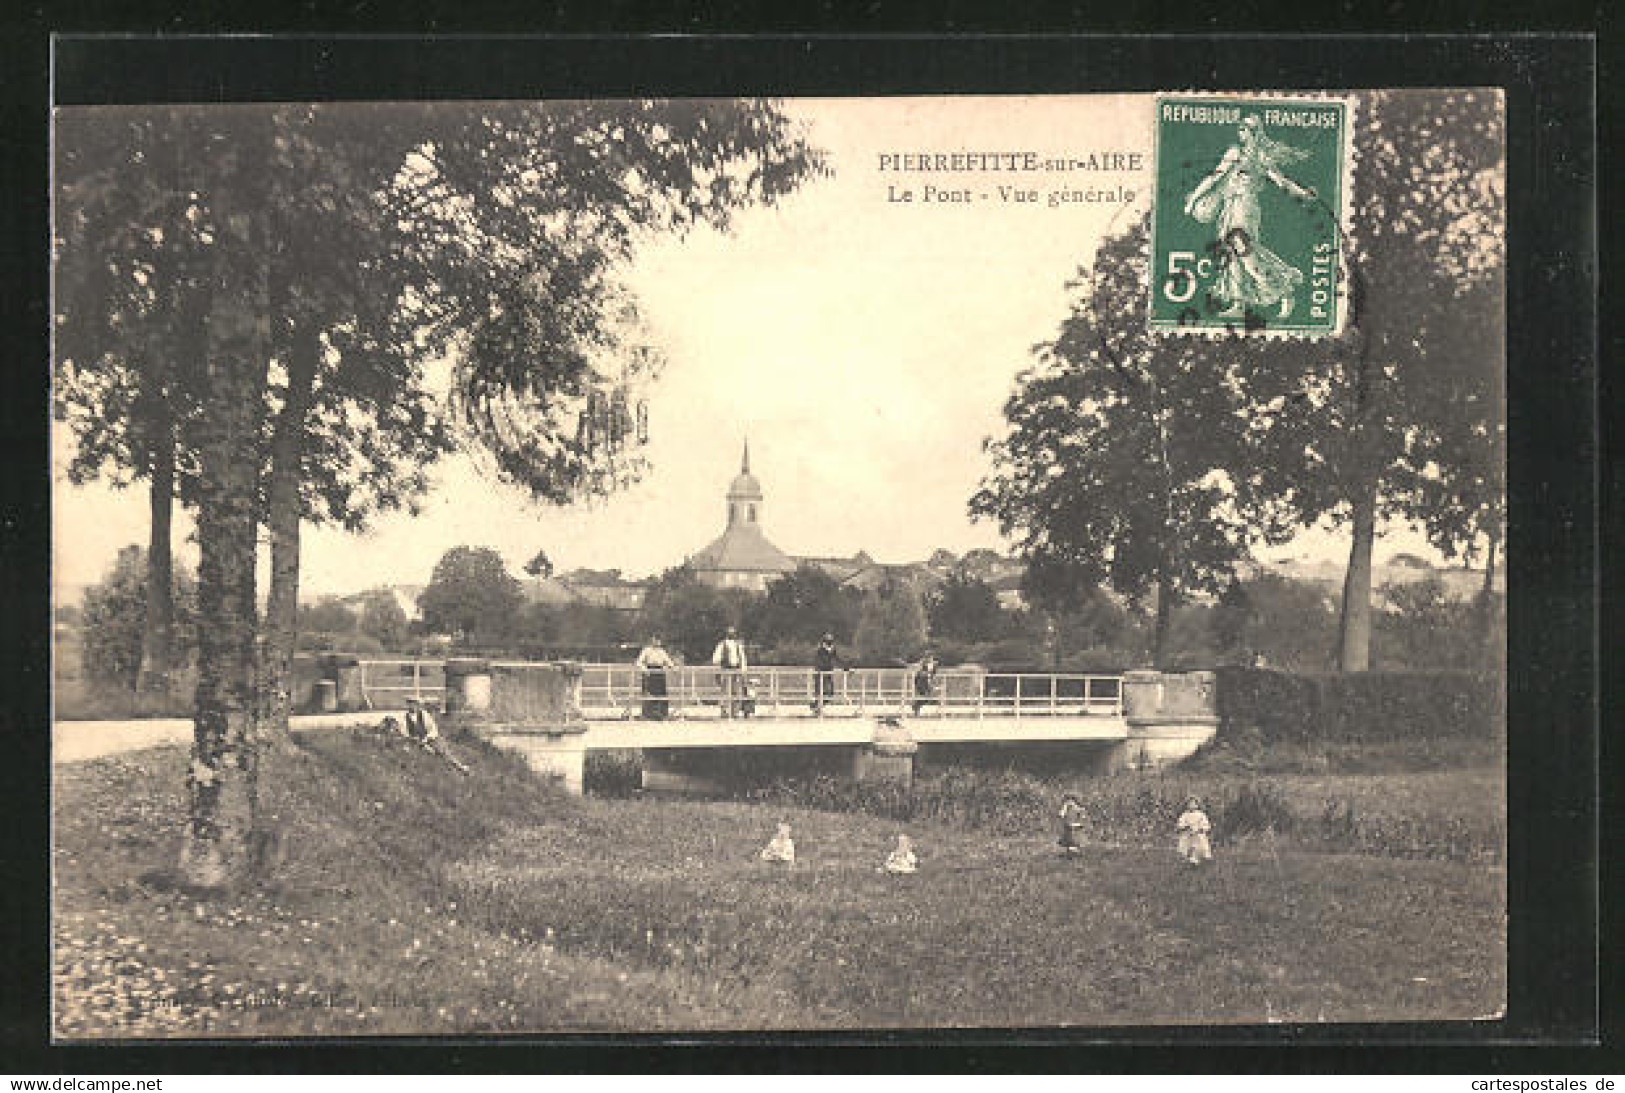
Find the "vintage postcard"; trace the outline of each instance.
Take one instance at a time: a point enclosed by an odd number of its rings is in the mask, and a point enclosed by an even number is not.
[[[59,1040],[1154,1026],[1492,1020],[1506,1011],[1505,103],[1493,88],[1223,93],[1175,87],[1161,94],[64,106],[53,113],[53,1035]]]

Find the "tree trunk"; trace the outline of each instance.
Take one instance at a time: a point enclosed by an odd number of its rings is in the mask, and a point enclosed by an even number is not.
[[[259,646],[256,700],[263,738],[279,747],[292,744],[288,723],[292,705],[291,680],[297,637],[297,607],[300,561],[302,451],[305,428],[320,347],[314,335],[299,330],[291,341],[288,354],[288,393],[278,418],[272,444],[269,493],[270,584]]]
[[[1344,672],[1368,671],[1370,658],[1372,557],[1375,536],[1377,485],[1373,479],[1353,500],[1351,545],[1341,603],[1339,639],[1339,669]]]
[[[1169,643],[1171,628],[1171,619],[1177,596],[1172,575],[1165,566],[1159,576],[1156,611],[1154,628],[1153,663],[1156,668],[1165,669],[1169,662]]]
[[[1493,668],[1503,669],[1506,655],[1504,629],[1497,624],[1497,606],[1494,599],[1494,584],[1500,536],[1498,530],[1490,535],[1484,583],[1479,600],[1479,622],[1486,662]]]
[[[255,170],[266,136],[247,125],[240,134],[238,174],[210,192],[215,224],[212,303],[206,321],[205,401],[200,429],[197,534],[200,551],[198,586],[198,671],[193,748],[188,780],[189,822],[179,864],[186,883],[200,889],[233,889],[247,884],[255,874],[254,847],[257,822],[258,743],[253,723],[255,563],[259,461],[258,424],[266,382],[263,247],[254,221],[264,214],[263,170]]]
[[[165,693],[171,685],[170,671],[176,666],[174,589],[171,535],[175,464],[175,437],[167,406],[159,405],[153,408],[158,418],[153,432],[150,475],[150,524],[147,557],[146,609],[138,687],[144,692]]]

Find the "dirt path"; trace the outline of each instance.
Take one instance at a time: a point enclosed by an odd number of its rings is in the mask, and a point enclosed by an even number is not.
[[[175,718],[87,721],[56,721],[53,726],[52,762],[58,764],[76,762],[169,744],[187,743],[192,739],[193,725],[192,720]],[[363,711],[349,713],[296,716],[291,719],[291,728],[296,731],[350,727],[377,723],[386,715],[383,711]]]

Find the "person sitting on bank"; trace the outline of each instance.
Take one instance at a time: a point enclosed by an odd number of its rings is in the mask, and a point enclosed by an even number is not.
[[[926,703],[932,700],[935,691],[938,669],[938,663],[934,654],[928,651],[916,671],[914,679],[916,697],[913,703],[913,712],[918,715]]]
[[[406,701],[407,706],[405,727],[407,736],[424,749],[441,758],[464,775],[469,774],[469,768],[454,756],[447,747],[439,731],[437,721],[427,702],[419,697],[409,697]]]
[[[815,688],[811,705],[814,711],[821,715],[826,701],[833,699],[835,692],[835,672],[839,669],[844,670],[847,666],[839,653],[832,633],[825,633],[815,650]]]
[[[654,720],[666,719],[669,712],[669,689],[668,672],[676,668],[675,662],[664,646],[661,636],[657,634],[651,637],[648,644],[643,647],[634,664],[640,672],[642,692],[645,698],[642,704],[642,718]]]
[[[719,669],[718,681],[722,692],[721,709],[723,718],[733,718],[738,711],[744,682],[743,673],[747,665],[743,643],[738,638],[737,629],[729,625],[724,637],[717,645],[713,653],[712,664]]]
[[[405,730],[410,738],[421,745],[432,748],[433,743],[441,739],[437,721],[425,700],[415,696],[406,698]]]

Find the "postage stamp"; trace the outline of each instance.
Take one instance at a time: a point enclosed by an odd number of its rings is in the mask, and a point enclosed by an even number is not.
[[[1176,334],[1242,334],[1323,337],[1341,333],[1346,311],[1342,260],[1349,206],[1352,100],[1338,96],[1170,94],[1157,96],[1149,322],[1153,331]]]

